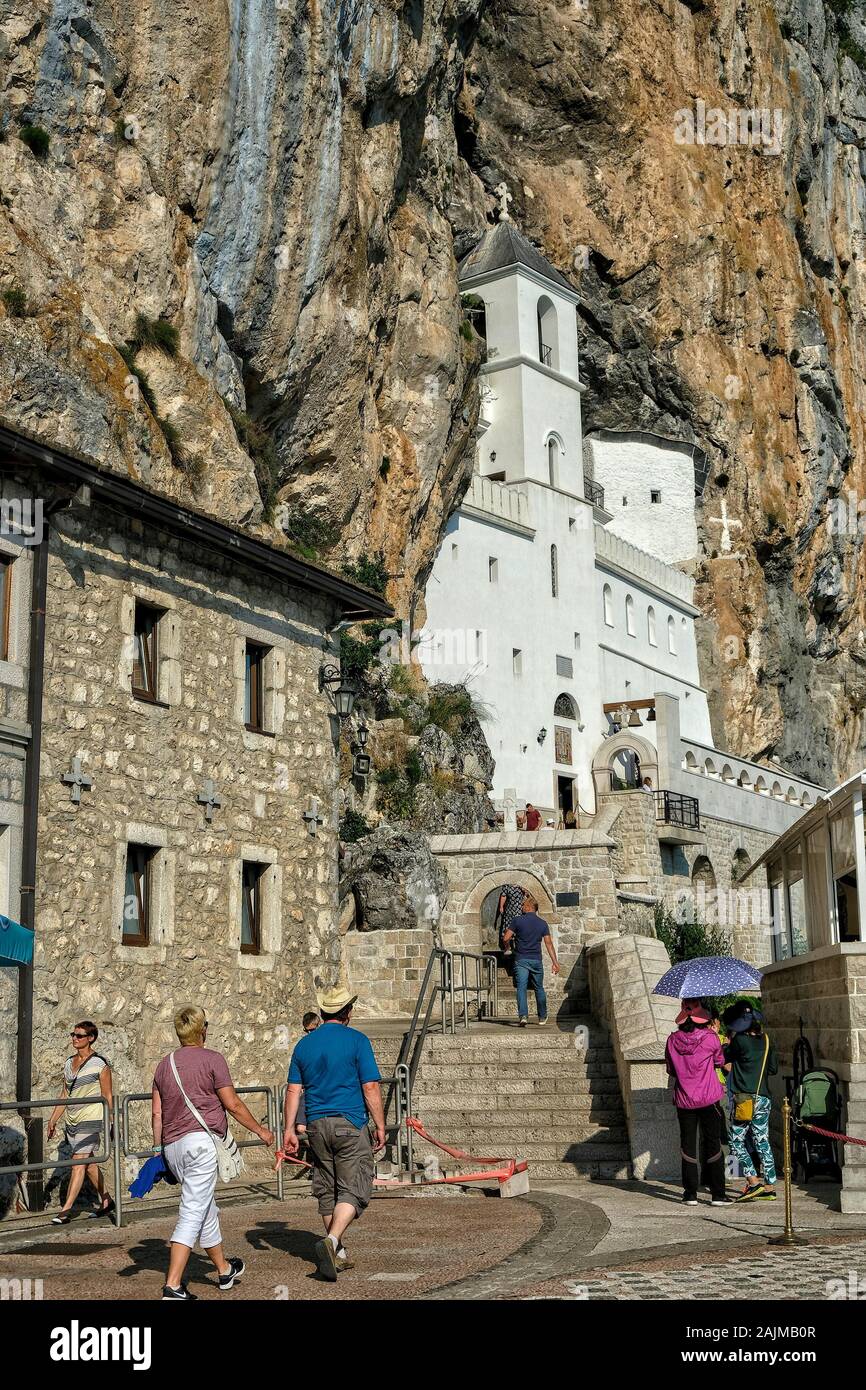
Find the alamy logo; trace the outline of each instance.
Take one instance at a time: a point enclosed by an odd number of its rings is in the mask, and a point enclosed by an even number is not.
[[[151,1343],[152,1333],[150,1327],[82,1327],[77,1320],[73,1320],[69,1327],[55,1327],[51,1333],[50,1358],[56,1362],[87,1361],[112,1361],[133,1362],[133,1370],[148,1370],[151,1365]]]
[[[44,532],[43,519],[43,499],[25,498],[0,498],[0,536],[14,537],[27,546],[35,546],[41,544]]]
[[[41,1301],[44,1296],[42,1279],[27,1278],[0,1278],[0,1301]]]
[[[681,108],[674,113],[674,140],[678,145],[740,146],[762,148],[772,155],[781,155],[784,124],[782,109],[754,108],[709,108],[700,97],[693,108]]]

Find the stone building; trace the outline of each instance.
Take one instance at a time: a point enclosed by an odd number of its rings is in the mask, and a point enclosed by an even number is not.
[[[97,466],[3,427],[0,432],[5,524],[15,499],[40,503],[40,524],[28,533],[7,524],[0,539],[6,643],[0,670],[3,707],[0,728],[0,909],[36,928],[33,970],[0,970],[0,1091],[14,1096],[17,1049],[19,1094],[54,1094],[72,1023],[93,1018],[122,1092],[147,1086],[155,1063],[173,1041],[172,1014],[190,1000],[207,1008],[211,1043],[225,1053],[238,1082],[272,1082],[281,1076],[303,1012],[312,1002],[314,985],[337,978],[337,717],[322,673],[338,623],[390,614],[379,595]],[[26,768],[37,770],[38,805],[22,791]],[[35,875],[26,864],[35,844]]]

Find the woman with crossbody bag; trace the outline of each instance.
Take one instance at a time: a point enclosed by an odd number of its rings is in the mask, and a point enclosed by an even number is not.
[[[224,1056],[205,1047],[208,1024],[202,1009],[189,1006],[180,1010],[173,1021],[181,1047],[161,1060],[155,1071],[152,1095],[152,1115],[154,1152],[163,1152],[165,1162],[180,1184],[180,1210],[171,1241],[170,1267],[162,1295],[163,1301],[192,1301],[183,1278],[191,1250],[200,1243],[217,1270],[219,1290],[230,1290],[243,1274],[246,1266],[239,1257],[225,1258],[215,1196],[216,1181],[228,1181],[242,1170],[242,1160],[236,1144],[228,1130],[228,1114],[270,1146],[274,1141],[274,1133],[258,1124],[236,1092]]]
[[[769,1125],[772,1102],[767,1078],[779,1070],[776,1053],[767,1034],[763,1031],[761,1017],[750,1005],[744,1003],[735,1009],[735,1016],[726,1020],[731,1032],[731,1040],[724,1050],[726,1059],[731,1065],[733,1106],[730,1141],[731,1157],[737,1161],[747,1183],[736,1201],[775,1200],[776,1167],[769,1136]],[[761,1164],[762,1176],[758,1177],[755,1164],[747,1146],[749,1136]]]

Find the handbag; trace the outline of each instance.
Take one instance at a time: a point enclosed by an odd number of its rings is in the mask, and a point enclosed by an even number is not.
[[[175,1080],[188,1108],[200,1125],[210,1136],[216,1151],[219,1182],[227,1183],[239,1175],[244,1167],[244,1160],[236,1142],[228,1129],[225,1137],[216,1136],[209,1128],[201,1115],[188,1098],[181,1082],[176,1065],[174,1052],[169,1058]]]
[[[760,1074],[754,1095],[746,1093],[735,1093],[734,1100],[735,1104],[733,1117],[735,1122],[741,1124],[751,1123],[754,1117],[754,1105],[761,1088],[769,1050],[769,1037],[765,1032],[765,1051]]]

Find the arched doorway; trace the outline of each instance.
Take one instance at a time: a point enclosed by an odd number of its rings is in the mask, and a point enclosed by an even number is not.
[[[459,915],[459,924],[465,928],[475,927],[484,950],[495,950],[498,944],[493,931],[493,923],[500,893],[504,884],[513,884],[524,888],[539,901],[539,914],[548,921],[556,922],[558,917],[552,896],[543,882],[534,874],[523,869],[507,866],[495,872],[485,874],[470,892],[465,900]]]
[[[610,790],[619,791],[638,789],[642,782],[642,774],[640,756],[635,748],[623,747],[614,756],[610,765],[611,783]]]

